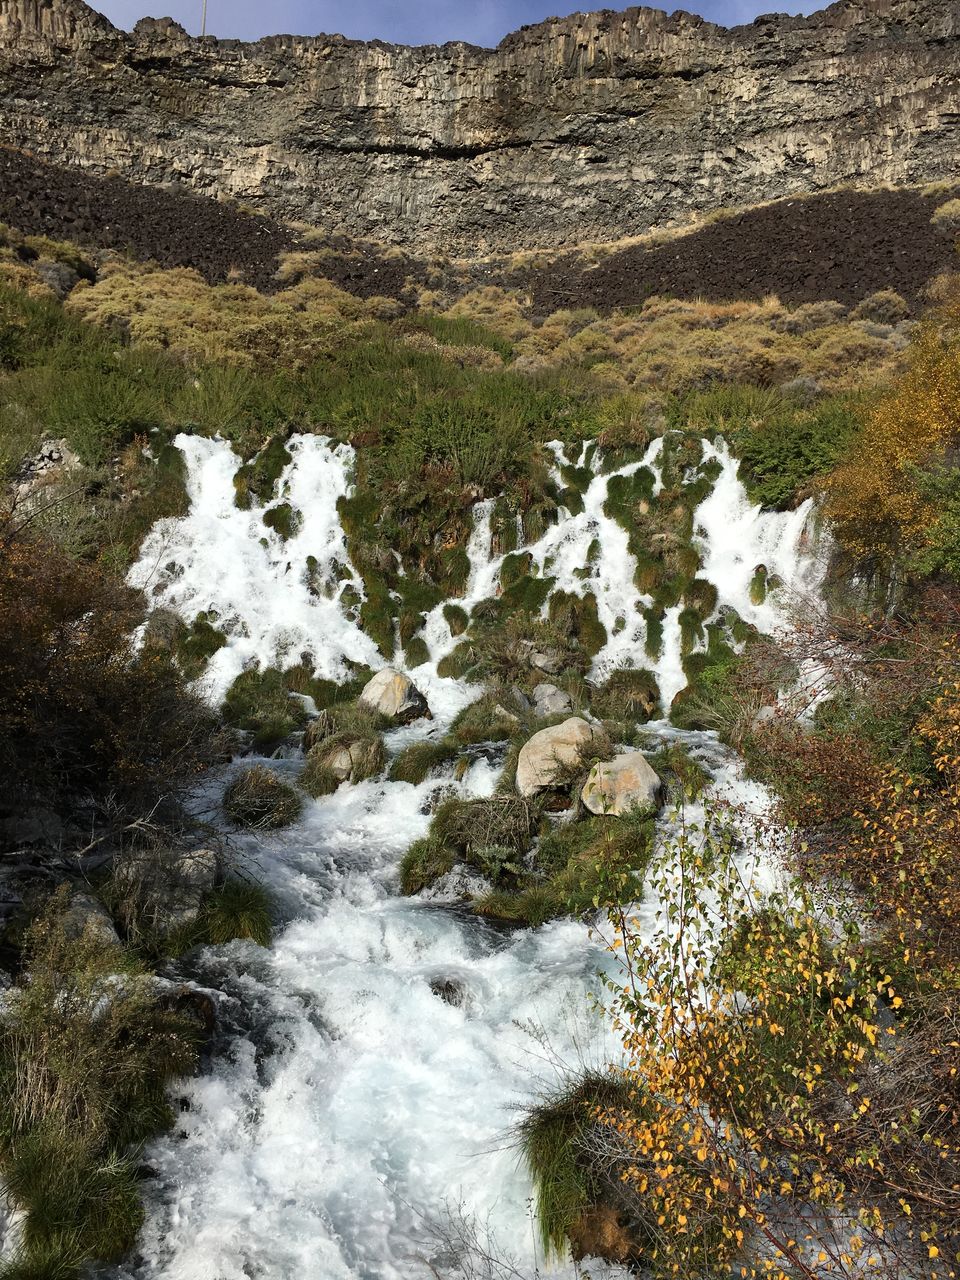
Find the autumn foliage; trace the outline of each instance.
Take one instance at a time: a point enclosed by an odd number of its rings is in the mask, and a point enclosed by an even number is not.
[[[929,549],[941,516],[935,482],[939,473],[955,467],[955,453],[960,440],[960,300],[954,299],[924,321],[912,348],[909,368],[872,410],[847,459],[826,481],[827,513],[841,542],[860,559],[874,561],[887,570],[898,556],[908,559]]]

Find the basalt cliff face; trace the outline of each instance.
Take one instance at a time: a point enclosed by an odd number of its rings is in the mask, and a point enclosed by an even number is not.
[[[575,15],[522,29],[489,51],[462,44],[412,48],[327,37],[273,37],[253,44],[192,38],[171,21],[146,19],[127,35],[78,0],[0,0],[0,131],[4,142],[59,164],[72,164],[150,184],[176,184],[245,202],[261,211],[371,238],[464,253],[618,238],[697,212],[821,189],[842,182],[909,184],[956,176],[960,154],[960,7],[955,0],[845,0],[809,18],[769,17],[729,31],[687,15],[640,8]]]

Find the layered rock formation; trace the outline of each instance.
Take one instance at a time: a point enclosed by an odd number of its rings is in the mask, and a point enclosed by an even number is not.
[[[907,183],[954,176],[960,151],[960,9],[954,0],[845,0],[810,18],[770,17],[728,31],[685,14],[642,9],[577,15],[522,29],[491,51],[464,45],[410,48],[331,37],[273,37],[254,44],[192,38],[170,20],[145,20],[126,35],[78,0],[0,0],[0,124],[5,142],[59,163],[74,163],[148,183],[176,183],[245,202],[265,212],[363,236],[465,252],[618,238],[713,207],[747,204],[843,182]]]

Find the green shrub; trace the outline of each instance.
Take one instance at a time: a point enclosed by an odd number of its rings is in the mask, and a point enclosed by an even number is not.
[[[300,815],[302,803],[296,791],[265,766],[255,765],[239,773],[228,786],[223,796],[223,806],[231,820],[238,826],[263,830],[272,830],[291,825]]]

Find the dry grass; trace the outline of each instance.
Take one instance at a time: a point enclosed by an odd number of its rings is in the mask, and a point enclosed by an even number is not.
[[[162,348],[172,348],[196,360],[224,360],[252,367],[278,362],[297,368],[322,355],[334,340],[343,336],[344,328],[368,319],[389,318],[397,312],[396,304],[387,299],[360,300],[320,278],[304,277],[274,295],[265,295],[248,286],[237,284],[211,286],[193,269],[158,270],[122,261],[106,266],[97,284],[78,287],[70,297],[69,310],[87,321],[124,330],[136,342]],[[296,277],[295,267],[287,265],[289,275]]]

